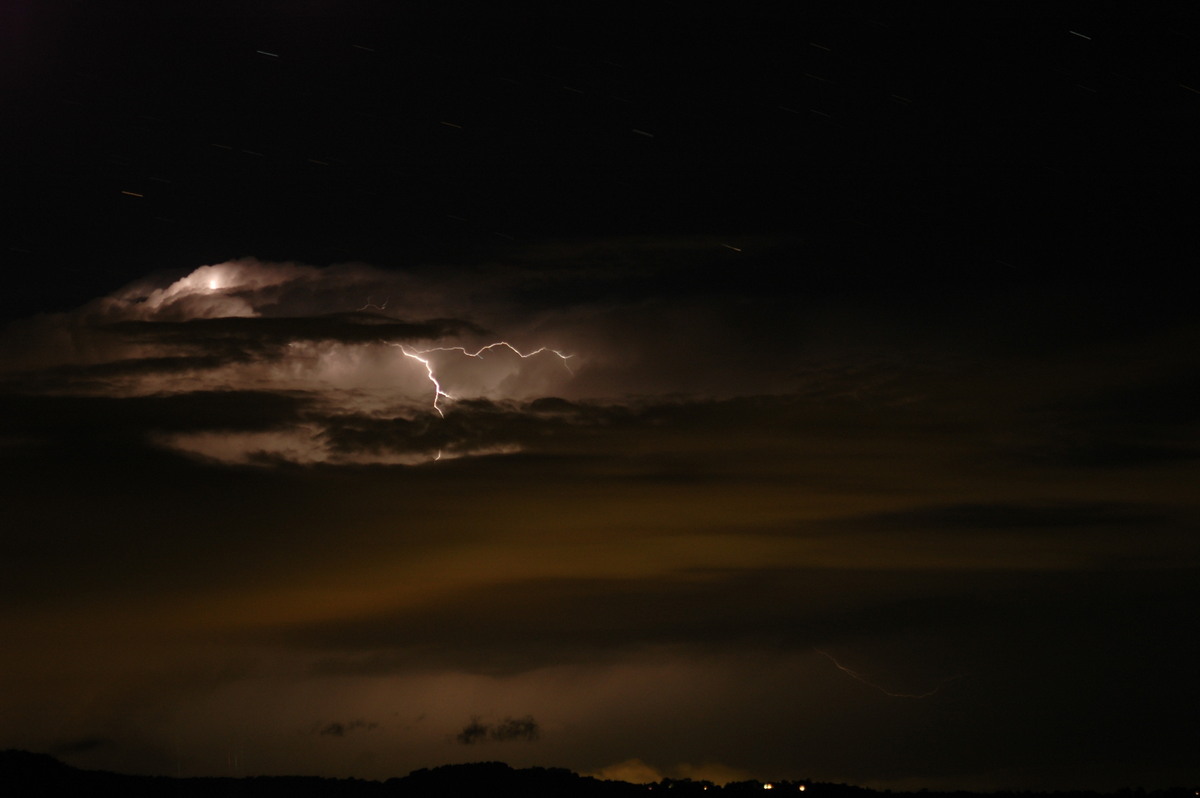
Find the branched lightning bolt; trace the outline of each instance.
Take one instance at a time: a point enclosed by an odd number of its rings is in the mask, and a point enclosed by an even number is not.
[[[440,416],[444,418],[444,413],[440,406],[440,400],[443,396],[448,399],[454,398],[443,390],[435,374],[432,364],[428,359],[420,356],[426,352],[411,350],[407,347],[401,344],[392,344],[400,349],[404,356],[415,360],[424,365],[428,378],[433,385],[435,390],[433,403],[433,407]]]
[[[508,342],[500,341],[485,345],[472,353],[462,346],[448,347],[435,347],[417,350],[402,344],[389,343],[389,345],[399,348],[404,356],[417,361],[425,367],[427,376],[434,388],[433,409],[444,419],[444,413],[439,402],[443,398],[454,400],[452,396],[443,389],[437,377],[432,363],[424,356],[432,352],[459,352],[468,357],[481,358],[484,352],[497,348],[506,348],[524,360],[546,352],[552,353],[559,357],[568,373],[573,374],[567,361],[573,356],[548,347],[542,347],[527,353],[522,352]]]
[[[813,649],[818,653],[826,657],[840,670],[856,680],[891,697],[914,699],[922,699],[930,697],[935,694],[946,684],[961,677],[955,676],[944,680],[931,690],[921,694],[913,694],[893,692],[867,679],[855,671],[843,665],[833,656],[824,650]]]

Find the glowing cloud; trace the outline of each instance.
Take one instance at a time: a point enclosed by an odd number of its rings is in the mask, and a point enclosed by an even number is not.
[[[436,292],[416,286],[409,277],[363,266],[317,267],[246,259],[201,267],[173,281],[142,280],[69,314],[45,317],[28,326],[37,351],[24,365],[38,367],[20,374],[25,391],[100,397],[196,396],[250,392],[293,396],[304,404],[298,416],[255,428],[231,428],[219,418],[187,429],[147,430],[147,439],[169,448],[225,463],[369,463],[406,464],[515,449],[509,441],[456,441],[448,434],[429,434],[428,424],[445,418],[450,400],[512,401],[551,395],[573,376],[568,354],[539,341],[527,348],[498,339],[472,319],[447,317],[455,302],[439,302]],[[396,446],[397,437],[355,450],[331,447],[330,424],[355,419],[402,426],[433,416],[432,422],[420,422],[426,444]],[[405,296],[413,299],[362,304],[363,296]]]
[[[200,318],[255,317],[261,315],[255,304],[255,294],[269,288],[299,281],[315,281],[320,279],[320,270],[313,267],[290,264],[267,264],[251,259],[200,267],[165,287],[155,288],[144,282],[136,283],[99,302],[109,314],[129,319],[186,320]]]

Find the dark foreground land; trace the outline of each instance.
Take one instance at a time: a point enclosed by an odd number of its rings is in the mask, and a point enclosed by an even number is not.
[[[805,798],[867,798],[885,795],[894,798],[919,795],[923,798],[980,795],[976,793],[882,793],[850,785],[813,782],[736,782],[721,787],[710,782],[666,779],[656,784],[642,785],[584,777],[562,768],[514,769],[501,762],[485,762],[416,770],[405,777],[380,781],[310,777],[268,776],[237,778],[179,778],[132,775],[77,769],[44,754],[9,749],[0,753],[0,795],[9,797],[110,795],[128,798],[167,796],[175,797],[224,796],[375,798],[464,798],[506,796],[525,798],[628,798],[645,795],[647,791],[669,791],[674,796],[698,795],[743,798],[763,795],[766,788],[774,798],[803,791]],[[1194,798],[1194,790],[1182,788],[1149,792],[1125,789],[1113,794],[1141,798]],[[1059,798],[1085,798],[1103,794],[1082,791],[1052,793]],[[989,793],[996,798],[1035,798],[1036,793]]]

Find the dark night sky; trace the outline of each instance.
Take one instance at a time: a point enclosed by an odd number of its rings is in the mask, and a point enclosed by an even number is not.
[[[1200,335],[1187,273],[1194,263],[1200,68],[1196,21],[1098,2],[1079,14],[1042,4],[931,11],[868,3],[800,3],[788,14],[745,3],[707,11],[682,2],[476,7],[474,3],[173,2],[155,16],[132,4],[8,2],[0,12],[5,206],[0,303],[0,562],[0,746],[51,752],[81,766],[174,774],[307,773],[385,777],[452,761],[497,760],[620,777],[803,778],[902,788],[1103,788],[1196,784],[1197,614]]]

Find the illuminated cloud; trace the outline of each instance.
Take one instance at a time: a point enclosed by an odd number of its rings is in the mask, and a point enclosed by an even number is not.
[[[662,770],[646,763],[639,759],[635,758],[605,766],[589,775],[602,780],[623,781],[634,784],[655,784],[661,782],[664,778],[714,783],[722,786],[737,781],[753,780],[754,775],[744,770],[716,763],[706,763],[699,765],[684,763]]]
[[[156,423],[170,413],[150,416],[141,430],[146,440],[179,451],[227,464],[416,463],[463,456],[515,451],[516,444],[476,438],[468,444],[445,431],[412,437],[398,447],[368,443],[353,449],[334,430],[377,423],[391,441],[405,430],[429,427],[458,401],[534,399],[571,381],[567,355],[549,344],[519,348],[469,320],[440,317],[430,289],[414,292],[422,304],[398,299],[389,305],[397,312],[421,313],[417,320],[384,314],[381,305],[349,310],[348,296],[380,293],[383,282],[400,294],[410,281],[359,265],[328,268],[244,260],[202,267],[166,285],[150,281],[134,284],[71,313],[33,319],[5,342],[7,348],[22,350],[6,376],[22,395],[123,400],[134,420],[137,404],[193,404],[192,423]],[[241,393],[261,395],[273,404],[292,403],[294,412],[263,413],[258,424],[230,423],[217,399]]]
[[[663,777],[662,772],[638,759],[634,758],[606,766],[589,774],[594,777],[603,780],[623,781],[634,784],[648,784],[660,782]]]
[[[621,282],[634,278],[673,288],[697,257],[703,263],[729,255],[711,240],[609,243],[651,259],[635,269],[603,246],[578,245],[575,255],[596,259],[593,265],[557,270],[546,252],[532,251],[510,267],[489,266],[452,274],[391,272],[359,264],[320,267],[246,259],[201,267],[181,277],[139,281],[69,313],[49,314],[16,323],[0,341],[6,364],[0,378],[18,396],[128,401],[127,409],[175,397],[196,407],[189,422],[130,424],[123,431],[159,446],[222,464],[396,465],[525,451],[532,445],[543,450],[562,435],[578,440],[581,429],[625,427],[624,407],[642,419],[633,426],[657,426],[686,411],[679,398],[709,402],[778,392],[785,386],[817,400],[850,392],[889,404],[910,389],[882,373],[838,373],[840,368],[797,369],[796,357],[804,351],[764,344],[778,329],[784,309],[734,303],[721,310],[706,297],[672,296],[661,286],[647,296],[625,296]],[[228,395],[263,396],[292,408],[256,425],[227,419],[209,400]],[[669,397],[657,411],[655,397]]]
[[[698,781],[708,781],[721,785],[737,781],[744,781],[754,779],[754,775],[744,770],[717,763],[705,763],[698,765],[692,765],[684,763],[675,768],[676,778]]]

